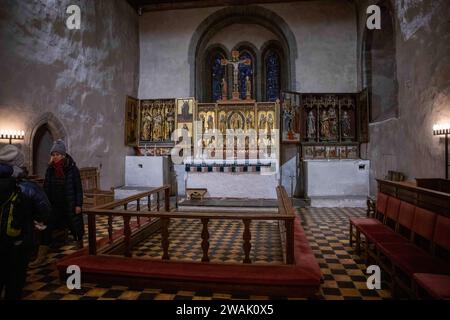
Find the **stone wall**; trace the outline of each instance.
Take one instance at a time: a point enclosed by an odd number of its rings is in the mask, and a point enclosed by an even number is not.
[[[56,136],[65,136],[69,149],[79,167],[90,166],[101,167],[101,180],[103,189],[123,184],[125,155],[132,151],[124,145],[124,108],[126,95],[137,96],[139,59],[138,17],[134,10],[124,0],[80,0],[75,2],[81,7],[81,30],[67,30],[65,23],[67,18],[66,9],[74,1],[5,0],[0,2],[0,36],[1,40],[0,61],[0,129],[25,130],[25,140],[23,146],[28,163],[31,159],[30,142],[38,124],[43,124],[48,120]]]
[[[296,74],[295,83],[286,89],[308,92],[355,92],[357,88],[356,17],[354,7],[347,2],[328,0],[260,5],[255,7],[266,9],[267,20],[280,18],[285,22],[295,38],[295,45],[298,51],[294,59]],[[140,18],[140,51],[141,55],[140,66],[139,98],[165,98],[189,96],[193,94],[192,81],[195,75],[190,66],[189,47],[192,38],[197,36],[197,30],[203,21],[224,9],[220,7],[144,13]],[[259,29],[250,27],[243,30],[248,41],[261,38],[261,34],[255,34]],[[209,31],[220,35],[221,29],[213,30]],[[227,46],[230,39],[221,36]],[[242,20],[236,20],[237,24],[247,23]],[[268,36],[271,30],[267,30]]]
[[[367,150],[366,156],[371,160],[371,193],[376,193],[376,183],[374,178],[384,177],[389,169],[403,172],[411,179],[429,177],[444,177],[444,146],[443,139],[432,135],[432,124],[450,122],[450,3],[446,0],[403,0],[391,2],[394,12],[396,53],[398,89],[398,117],[370,124],[370,142],[367,146],[363,146],[363,150]],[[361,43],[366,16],[365,11],[368,5],[375,1],[360,1],[359,10],[359,28],[358,37]],[[358,51],[361,59],[361,44]],[[358,84],[361,88],[361,77]]]

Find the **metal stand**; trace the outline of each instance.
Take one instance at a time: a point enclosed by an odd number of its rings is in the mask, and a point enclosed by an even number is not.
[[[449,179],[448,170],[449,166],[448,157],[448,135],[450,134],[446,133],[445,136],[445,167],[446,179]]]

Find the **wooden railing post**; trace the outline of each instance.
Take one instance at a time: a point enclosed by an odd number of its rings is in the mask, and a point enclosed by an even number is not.
[[[170,259],[169,252],[169,243],[170,245],[169,238],[169,228],[170,218],[161,218],[161,237],[163,253],[162,259],[164,260],[168,260]]]
[[[294,219],[288,219],[290,220],[285,220],[286,238],[286,263],[289,264],[294,264]]]
[[[243,238],[244,242],[243,244],[244,254],[245,256],[243,262],[246,263],[251,263],[250,255],[251,247],[251,237],[250,226],[251,220],[249,219],[243,219],[244,227]]]
[[[110,215],[108,217],[108,231],[109,243],[112,243],[113,241],[113,217],[114,216]]]
[[[137,210],[139,213],[140,209],[140,199],[137,199]],[[137,216],[137,223],[139,228],[141,227],[140,216]]]
[[[209,235],[208,226],[209,218],[202,218],[201,221],[203,225],[201,236],[202,238],[202,245],[201,243],[203,253],[202,262],[209,262],[209,258],[208,253],[210,244],[209,241]]]
[[[165,189],[165,196],[164,194],[165,200],[165,211],[168,212],[170,211],[170,189],[171,188],[167,187]]]
[[[95,214],[88,214],[88,229],[89,249],[89,254],[91,255],[95,255],[97,254],[97,250],[96,231],[96,218]]]
[[[158,190],[157,195],[157,211],[161,210],[160,209],[160,194]]]
[[[125,250],[124,254],[126,257],[130,257],[132,256],[131,251],[131,235],[130,216],[124,216],[124,236],[125,236],[124,240]]]
[[[124,210],[127,211],[128,204],[124,204]]]

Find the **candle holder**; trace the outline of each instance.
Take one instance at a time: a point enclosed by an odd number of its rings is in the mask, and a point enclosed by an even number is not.
[[[24,131],[14,130],[0,130],[0,139],[9,140],[9,144],[12,144],[12,140],[24,140]]]
[[[448,157],[448,136],[450,132],[450,123],[446,123],[448,124],[435,124],[433,127],[433,135],[444,135],[445,137],[445,178],[449,180],[448,170],[449,166]]]

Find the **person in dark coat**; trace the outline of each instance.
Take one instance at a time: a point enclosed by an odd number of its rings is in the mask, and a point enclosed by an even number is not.
[[[72,158],[66,151],[65,143],[61,140],[57,140],[53,145],[51,152],[51,159],[45,175],[44,184],[44,189],[53,208],[48,227],[43,231],[41,245],[39,248],[36,260],[31,263],[29,267],[37,267],[46,261],[46,257],[52,242],[52,232],[59,227],[63,227],[68,228],[77,244],[77,248],[83,248],[84,223],[82,213],[83,197],[83,193],[79,169],[77,168],[76,164]]]
[[[16,146],[8,145],[0,149],[0,299],[5,288],[4,298],[10,300],[17,300],[21,298],[26,279],[26,273],[30,257],[34,247],[34,227],[45,228],[45,224],[50,216],[51,206],[43,190],[36,183],[23,180],[24,172],[21,168],[24,162],[23,154]]]

